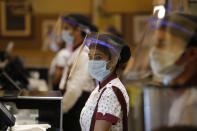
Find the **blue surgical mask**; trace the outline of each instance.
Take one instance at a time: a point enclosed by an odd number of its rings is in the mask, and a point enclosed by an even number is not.
[[[74,42],[74,37],[70,35],[70,30],[63,30],[62,33],[62,38],[66,44],[68,44],[72,45]]]
[[[107,65],[106,61],[101,61],[89,60],[88,63],[88,71],[92,77],[99,81],[105,80],[104,79],[105,77],[110,74],[110,70],[107,70],[106,67],[106,63]]]

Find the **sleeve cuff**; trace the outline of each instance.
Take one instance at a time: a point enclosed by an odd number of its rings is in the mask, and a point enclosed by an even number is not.
[[[111,114],[107,113],[105,115],[101,114],[103,113],[97,112],[96,116],[96,120],[105,120],[111,122],[112,124],[116,124],[117,123],[119,118]]]

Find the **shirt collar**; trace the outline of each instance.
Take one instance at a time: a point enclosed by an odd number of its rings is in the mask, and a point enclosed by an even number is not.
[[[99,90],[103,88],[107,83],[116,78],[117,78],[117,75],[115,74],[110,75],[107,79],[106,78],[103,82],[99,82]]]

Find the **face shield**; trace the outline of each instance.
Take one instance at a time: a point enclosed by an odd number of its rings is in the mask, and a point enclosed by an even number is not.
[[[49,49],[54,52],[57,52],[60,48],[60,46],[62,43],[63,42],[61,38],[61,30],[62,32],[61,26],[62,28],[61,21],[61,17],[59,17],[56,22],[54,26],[49,25],[45,31],[44,29],[45,34],[44,32],[45,35],[43,36],[44,42],[43,40],[43,45],[42,49],[44,50],[48,50]]]
[[[88,57],[88,71],[90,75],[94,78],[99,81],[101,81],[107,76],[114,71],[120,58],[120,53],[123,47],[123,46],[115,41],[111,36],[111,35],[95,33],[96,32],[88,34],[84,40],[83,45],[80,50],[75,62],[75,63],[72,68],[73,68],[71,71],[70,77],[72,77],[72,75],[77,69],[77,64],[80,60],[80,57],[84,56],[82,52],[87,51]]]
[[[151,17],[148,21],[147,27],[143,37],[136,49],[134,57],[134,62],[133,67],[127,77],[130,79],[138,78],[142,78],[147,76],[153,73],[156,77],[162,78],[164,76],[170,74],[168,73],[173,73],[173,77],[178,75],[184,67],[179,67],[175,65],[174,65],[177,61],[183,54],[186,49],[187,46],[193,36],[195,35],[196,23],[186,16],[179,14],[170,14],[172,15],[166,17],[162,19],[160,19],[157,17]],[[178,72],[173,72],[173,71],[177,71]]]
[[[73,45],[74,44],[75,36],[74,37],[73,32],[78,26],[81,30],[81,31],[87,34],[88,33],[90,33],[90,31],[89,27],[78,22],[77,21],[74,17],[68,15],[64,15],[67,17],[61,17],[61,21],[62,25],[61,23],[62,26],[61,37],[64,42],[70,45]]]
[[[108,35],[98,35],[98,34],[95,36],[87,37],[85,41],[85,45],[89,48],[89,54],[88,52],[89,57],[88,66],[88,71],[92,77],[98,80],[98,81],[102,81],[104,78],[115,70],[117,64],[120,57],[120,53],[122,48],[118,43],[108,37]]]

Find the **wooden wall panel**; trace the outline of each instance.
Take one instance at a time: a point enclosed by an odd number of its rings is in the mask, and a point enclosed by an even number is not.
[[[89,14],[91,13],[91,1],[93,0],[33,0],[34,4],[35,13],[45,13],[45,14],[47,13],[58,14],[66,12],[72,13],[76,13]]]
[[[32,31],[31,36],[27,37],[2,37],[0,34],[0,50],[5,49],[6,46],[9,41],[13,41],[15,44],[14,49],[22,49],[27,50],[25,49],[36,50],[40,50],[42,45],[42,39],[41,35],[42,31],[42,26],[41,26],[43,21],[48,19],[49,21],[49,19],[56,20],[58,16],[59,15],[50,15],[36,14],[32,16]]]
[[[55,54],[54,52],[46,52],[35,50],[13,50],[15,51],[11,52],[11,55],[14,56],[19,56],[23,58],[26,66],[41,67],[49,67],[53,58],[54,58]]]
[[[104,10],[109,13],[129,13],[142,12],[146,12],[146,11],[150,12],[153,8],[153,5],[152,7],[153,0],[104,0]]]

